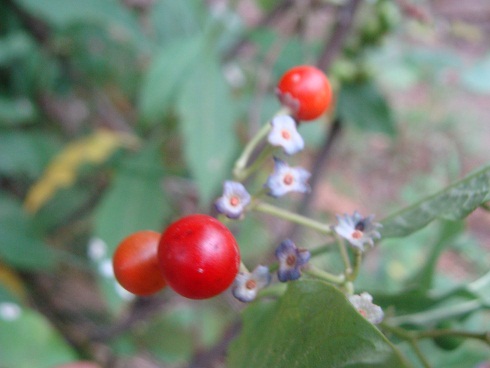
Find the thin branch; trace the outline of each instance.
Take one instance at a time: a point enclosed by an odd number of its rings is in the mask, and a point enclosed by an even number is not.
[[[342,130],[342,124],[340,118],[336,118],[331,124],[319,152],[318,153],[310,171],[311,175],[309,182],[311,190],[308,194],[304,196],[297,209],[296,212],[304,216],[308,215],[310,206],[315,194],[317,186],[324,174],[327,163],[332,151],[334,144],[338,139]],[[295,224],[290,227],[288,238],[295,238],[299,229],[298,225]]]
[[[317,66],[323,70],[328,70],[333,61],[342,50],[354,23],[354,19],[362,0],[351,0],[339,8],[334,26],[331,35],[322,52],[317,62]],[[342,121],[338,116],[332,123],[324,139],[323,144],[312,166],[311,172],[310,183],[311,190],[309,194],[304,196],[297,209],[297,213],[307,215],[318,184],[321,178],[325,174],[326,165],[331,154],[332,149],[335,143],[338,139],[342,130]],[[288,237],[294,238],[299,230],[298,225],[294,225],[290,228]]]
[[[317,64],[318,67],[323,70],[328,70],[336,56],[341,52],[347,38],[352,28],[355,16],[362,0],[350,0],[346,5],[339,7],[336,17],[336,21],[333,27],[333,30],[329,39],[319,57]]]
[[[127,315],[111,325],[107,326],[102,326],[91,332],[90,336],[91,340],[100,341],[108,341],[120,335],[134,327],[137,324],[142,321],[147,320],[151,317],[160,312],[167,303],[169,299],[164,299],[160,297],[149,297],[147,298],[138,298],[136,299]]]
[[[225,332],[219,343],[215,345],[208,350],[199,352],[195,354],[191,362],[189,363],[188,368],[211,368],[216,366],[216,362],[224,357],[229,345],[233,339],[237,336],[241,329],[241,324],[238,320],[232,323]]]

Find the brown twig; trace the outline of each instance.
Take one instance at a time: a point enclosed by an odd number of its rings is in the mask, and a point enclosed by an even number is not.
[[[161,311],[168,301],[168,299],[157,297],[149,297],[147,298],[137,298],[126,315],[114,323],[108,326],[99,327],[91,332],[90,337],[91,340],[101,342],[108,341],[122,334],[130,329],[140,322],[148,319]]]
[[[193,356],[193,360],[189,363],[188,368],[211,368],[215,366],[215,362],[220,359],[224,357],[227,350],[231,342],[238,334],[240,332],[241,326],[240,322],[236,321],[230,325],[219,342],[219,343],[214,346],[210,349],[205,351],[199,352]]]
[[[328,70],[337,55],[341,52],[347,38],[352,28],[356,12],[359,8],[361,0],[350,0],[348,3],[339,8],[337,17],[331,35],[322,52],[317,62],[317,66],[323,70]],[[304,196],[298,207],[296,212],[303,215],[307,215],[319,181],[325,173],[326,166],[332,150],[333,146],[338,139],[342,130],[342,122],[338,116],[332,123],[327,131],[321,148],[312,164],[310,182],[311,192]],[[299,226],[292,224],[287,233],[289,238],[295,238],[299,230]]]
[[[347,37],[351,31],[354,19],[362,0],[351,0],[337,10],[336,20],[332,32],[325,46],[318,59],[317,64],[318,67],[323,70],[328,70],[336,56],[341,52]]]
[[[291,8],[294,4],[294,0],[283,0],[277,4],[274,8],[261,19],[258,24],[253,27],[256,29],[266,27],[272,24]],[[229,50],[224,56],[224,61],[228,61],[235,58],[249,41],[248,34],[246,34],[236,42]]]

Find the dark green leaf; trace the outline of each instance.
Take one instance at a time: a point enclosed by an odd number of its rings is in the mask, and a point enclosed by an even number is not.
[[[487,345],[478,341],[467,341],[459,348],[450,352],[444,351],[436,352],[430,355],[430,359],[434,367],[455,368],[471,368],[485,368],[485,362],[490,361],[490,350]]]
[[[33,15],[42,19],[58,27],[65,27],[77,22],[84,22],[88,23],[92,22],[103,23],[110,25],[119,24],[123,29],[125,25],[133,25],[137,24],[136,19],[133,19],[130,12],[120,2],[113,0],[86,0],[82,2],[75,0],[45,0],[41,2],[34,0],[14,0],[21,6]]]
[[[438,237],[434,243],[429,248],[429,253],[424,262],[420,270],[411,282],[420,290],[428,290],[432,287],[438,259],[444,249],[449,246],[456,236],[457,236],[464,230],[464,226],[463,222],[449,221],[443,221],[440,227]]]
[[[73,361],[77,359],[76,355],[72,349],[52,327],[47,320],[37,313],[27,309],[22,309],[18,317],[8,320],[0,318],[0,367],[31,368],[51,368],[61,364]]]
[[[373,132],[380,132],[392,136],[396,134],[396,127],[392,112],[385,98],[373,82],[365,82],[361,83],[356,83],[344,84],[341,89],[339,94],[337,107],[339,115],[348,123],[352,124],[364,131]]]
[[[482,169],[449,186],[441,191],[423,199],[413,205],[403,209],[389,216],[382,221],[383,227],[380,232],[384,238],[406,236],[424,227],[432,221],[437,218],[455,221],[464,218],[488,199],[490,188],[490,166],[487,166]]]
[[[32,39],[23,32],[16,32],[0,39],[0,65],[7,65],[13,63],[19,59],[27,56],[29,52],[33,49],[34,45]]]
[[[177,102],[178,111],[182,119],[181,128],[184,139],[183,147],[187,163],[190,168],[193,177],[197,183],[202,204],[208,203],[219,190],[223,181],[230,174],[230,165],[233,157],[236,141],[234,129],[236,113],[236,105],[229,88],[220,69],[218,57],[209,52],[201,56],[199,64],[196,64],[190,76],[182,87],[182,92]]]
[[[50,160],[60,147],[59,143],[55,135],[38,131],[23,132],[11,131],[0,132],[0,173],[11,176],[24,175],[33,178],[39,176]]]
[[[36,116],[36,111],[34,105],[27,99],[18,99],[12,100],[10,99],[0,98],[0,126],[9,126],[31,122]]]
[[[255,303],[245,311],[242,334],[232,344],[229,359],[229,367],[235,368],[242,367],[303,367],[307,368],[316,367],[328,368],[347,367],[365,368],[370,367],[402,368],[410,366],[392,344],[372,325],[359,314],[340,291],[324,282],[309,280],[290,283],[286,294],[277,301],[268,303]]]
[[[196,65],[200,62],[200,55],[204,50],[204,37],[198,35],[193,37],[184,39],[180,39],[168,45],[153,59],[144,79],[140,92],[139,99],[142,118],[148,124],[154,124],[162,120],[168,109],[171,101],[179,93],[183,83],[189,78],[188,73]]]
[[[1,193],[0,198],[0,233],[0,260],[12,266],[23,269],[45,269],[53,266],[55,259],[53,251],[49,249],[42,239],[41,234],[34,231],[32,221],[23,210],[20,202]]]
[[[261,0],[257,1],[257,3],[261,8],[263,11],[268,12],[272,11],[278,4],[279,3],[278,0]]]
[[[393,293],[373,292],[372,294],[375,301],[385,310],[389,308],[393,310],[398,314],[414,313],[415,312],[428,309],[440,302],[444,297],[439,298],[439,297],[431,295],[425,291],[414,288],[412,289],[405,289],[399,292]]]

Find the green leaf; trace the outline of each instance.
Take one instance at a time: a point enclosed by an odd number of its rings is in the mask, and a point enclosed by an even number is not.
[[[19,316],[11,320],[7,320],[0,318],[0,367],[30,368],[51,368],[58,365],[76,360],[76,355],[71,348],[53,328],[43,316],[33,311],[26,309],[22,309]]]
[[[478,341],[466,341],[462,346],[457,349],[450,352],[444,351],[439,351],[439,352],[431,350],[431,361],[434,367],[454,368],[473,367],[471,368],[479,367],[484,368],[490,359],[490,350],[487,345]]]
[[[136,20],[132,17],[131,12],[115,0],[86,0],[82,2],[75,0],[45,0],[41,2],[34,0],[14,0],[22,7],[32,14],[44,20],[57,27],[65,27],[78,22],[88,23],[93,22],[102,23],[107,23],[108,26],[117,23],[121,26],[134,22],[136,25]]]
[[[199,0],[188,0],[186,1],[160,1],[155,3],[149,13],[149,18],[152,24],[152,30],[158,38],[159,44],[164,44],[172,40],[181,39],[184,37],[189,37],[201,31],[202,23],[201,19],[203,15],[207,15],[207,10]]]
[[[392,112],[385,98],[381,93],[377,86],[372,82],[365,82],[361,83],[354,83],[344,84],[340,90],[337,108],[339,114],[343,119],[364,131],[373,132],[378,132],[393,136],[396,134],[396,127]]]
[[[432,221],[437,218],[454,221],[459,220],[464,218],[488,199],[490,188],[490,166],[487,166],[482,169],[470,175],[440,191],[432,195],[421,200],[413,205],[403,209],[387,217],[381,222],[383,226],[381,233],[383,238],[406,236],[424,227]]]
[[[13,63],[18,60],[27,56],[29,52],[31,52],[34,47],[34,42],[28,35],[23,32],[17,31],[18,32],[13,32],[4,37],[0,38],[0,65],[5,66]]]
[[[177,108],[182,119],[181,130],[184,138],[183,147],[186,160],[191,172],[192,177],[196,180],[200,194],[201,204],[207,204],[218,191],[224,179],[229,175],[231,162],[236,144],[236,139],[234,130],[236,107],[235,101],[221,71],[217,56],[209,52],[201,56],[199,64],[195,65],[191,75],[182,87],[182,91],[177,102]]]
[[[454,239],[464,230],[464,223],[460,221],[459,222],[453,221],[444,221],[441,225],[437,239],[430,247],[428,256],[426,256],[425,260],[419,272],[415,276],[411,282],[414,285],[420,290],[428,290],[432,287],[438,259],[445,248],[449,246]]]
[[[40,131],[19,132],[10,130],[0,132],[0,174],[4,174],[10,176],[17,176],[26,175],[31,178],[39,176],[49,161],[60,148],[59,142],[56,136],[52,134]]]
[[[52,267],[55,262],[54,252],[48,248],[42,239],[42,235],[35,231],[31,218],[27,216],[22,207],[21,203],[5,194],[0,194],[0,227],[3,231],[0,231],[0,260],[14,267],[22,269],[46,269]]]
[[[231,345],[228,366],[233,368],[246,367],[295,367],[302,368],[321,367],[325,368],[350,367],[362,368],[373,367],[381,368],[410,367],[397,350],[377,329],[359,314],[341,292],[332,286],[316,280],[290,282],[286,294],[277,301],[268,303],[254,303],[245,311],[242,334]]]
[[[200,62],[200,55],[204,50],[204,42],[205,38],[199,35],[183,39],[179,39],[172,43],[167,45],[160,53],[155,56],[144,78],[140,91],[139,102],[142,118],[146,124],[154,124],[162,120],[166,113],[173,98],[179,93],[183,83],[189,78],[188,74],[192,67]]]
[[[169,213],[170,208],[162,187],[163,172],[158,148],[155,144],[151,144],[133,156],[122,162],[113,183],[106,193],[95,214],[95,235],[103,239],[113,251],[122,239],[133,232],[146,229],[160,231],[163,225],[163,220]]]
[[[20,99],[12,99],[0,98],[0,126],[13,126],[26,123],[32,122],[36,116],[36,110],[33,104],[29,100],[24,98]]]
[[[102,240],[107,246],[107,258],[97,259],[95,265],[99,271],[104,267],[104,262],[108,262],[119,242],[132,233],[141,230],[149,230],[160,231],[163,227],[165,218],[169,215],[170,207],[162,187],[163,170],[161,165],[159,148],[156,144],[151,143],[135,155],[123,161],[111,186],[106,192],[102,201],[95,211],[95,224],[94,237]],[[115,279],[101,271],[99,281],[109,304],[114,310],[118,310],[123,301],[115,288]]]

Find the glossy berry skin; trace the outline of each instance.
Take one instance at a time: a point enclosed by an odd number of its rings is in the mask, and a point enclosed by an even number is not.
[[[210,298],[219,294],[228,288],[233,282],[239,270],[240,258],[239,248],[234,237],[227,227],[213,217],[202,214],[194,214],[182,218],[169,225],[162,235],[159,243],[158,257],[167,283],[174,291],[183,296],[192,299],[203,299]]]
[[[166,285],[160,265],[157,258],[158,245],[160,237],[160,233],[147,230],[143,230],[132,234],[127,237],[118,245],[113,256],[113,265],[115,277],[122,287],[134,294],[141,296],[149,296],[163,289]]]
[[[290,69],[283,75],[279,81],[276,89],[276,93],[282,105],[286,106],[291,110],[293,115],[296,119],[306,121],[313,120],[319,117],[331,106],[332,100],[332,91],[330,83],[325,74],[316,67],[307,65],[300,65]]]

